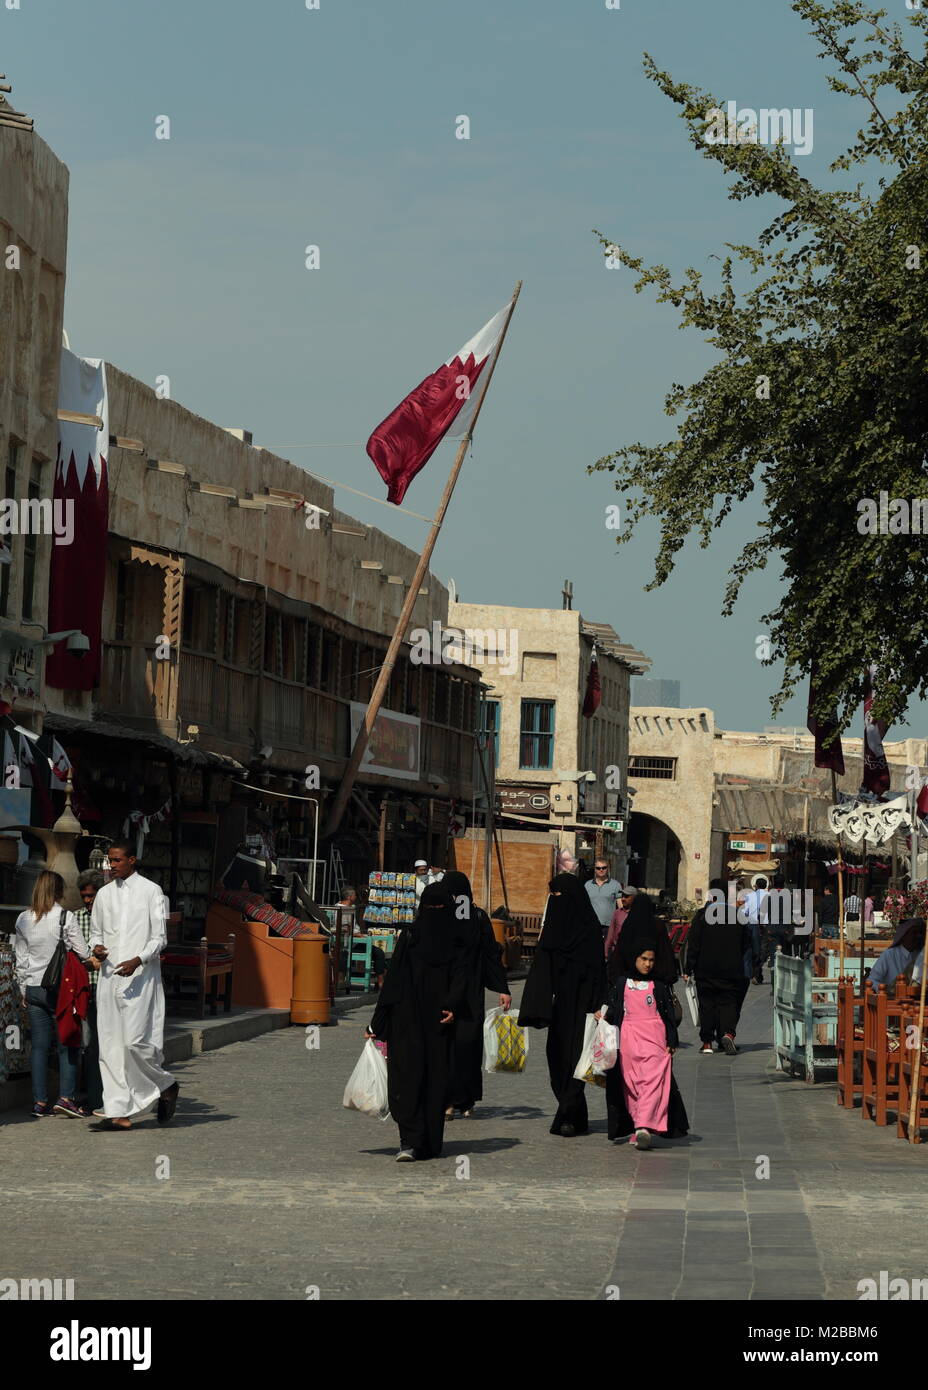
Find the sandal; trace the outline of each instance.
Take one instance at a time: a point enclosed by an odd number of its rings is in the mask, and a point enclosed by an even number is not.
[[[445,1110],[445,1120],[450,1122],[454,1120],[455,1116],[455,1111],[453,1107]]]
[[[179,1092],[179,1083],[175,1081],[172,1086],[162,1093],[159,1099],[157,1109],[157,1122],[162,1125],[169,1123],[174,1116]]]

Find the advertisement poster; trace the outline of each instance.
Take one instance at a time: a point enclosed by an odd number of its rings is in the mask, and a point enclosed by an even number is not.
[[[420,739],[421,721],[417,718],[386,709],[380,709],[361,764],[363,770],[415,781],[419,780]],[[351,748],[353,746],[366,714],[366,705],[352,702],[350,707],[351,721]]]

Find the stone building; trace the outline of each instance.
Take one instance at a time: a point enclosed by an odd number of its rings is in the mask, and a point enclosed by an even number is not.
[[[459,635],[459,653],[484,671],[484,726],[487,736],[488,780],[495,783],[502,850],[511,906],[526,912],[540,912],[555,847],[592,859],[598,831],[616,877],[626,874],[626,779],[630,678],[650,665],[648,658],[620,640],[611,625],[587,621],[569,606],[560,610],[451,602],[448,615],[449,627]],[[595,643],[602,702],[589,719],[581,712]],[[498,869],[493,868],[493,903],[501,901]],[[483,831],[472,830],[470,839],[483,841]],[[602,829],[604,820],[620,826],[620,830]],[[483,862],[476,851],[470,857],[476,865]],[[469,858],[466,845],[458,857]]]
[[[831,773],[814,767],[814,739],[804,730],[769,729],[763,733],[718,730],[711,710],[632,707],[628,788],[634,793],[629,836],[632,881],[654,893],[664,890],[673,898],[701,902],[711,878],[782,872],[791,883],[825,881],[824,864],[836,855],[835,841],[827,819],[832,800]],[[891,794],[905,791],[907,775],[924,776],[928,762],[928,742],[917,738],[883,743],[891,773]],[[855,793],[863,780],[862,739],[843,738],[846,773],[838,782],[838,792]]]
[[[0,564],[0,652],[12,716],[62,744],[73,764],[76,810],[86,828],[104,840],[132,830],[143,844],[146,869],[162,882],[196,936],[212,883],[244,840],[304,866],[317,858],[332,873],[359,880],[383,856],[386,868],[408,868],[418,854],[444,862],[452,803],[472,798],[473,747],[479,707],[479,672],[465,664],[416,665],[408,642],[401,652],[344,820],[332,843],[319,847],[326,801],[338,784],[418,559],[417,553],[336,508],[333,491],[287,461],[253,446],[246,430],[220,428],[106,362],[107,440],[97,439],[109,477],[109,512],[98,683],[64,679],[53,687],[42,667],[52,539],[42,534],[11,537],[12,564]],[[2,292],[5,333],[0,361],[0,438],[10,498],[52,497],[59,438],[62,325],[67,243],[68,170],[29,129],[4,115],[0,105],[0,233],[6,253]],[[420,588],[412,622],[425,627],[446,624],[448,592],[431,573]],[[6,826],[43,814],[0,807]],[[106,343],[80,345],[102,360]],[[320,897],[336,885],[315,876]]]
[[[15,704],[16,719],[25,726],[41,732],[44,648],[39,645],[46,632],[51,535],[28,522],[20,504],[51,498],[58,439],[58,376],[64,305],[68,214],[69,171],[32,129],[0,96],[0,335],[0,459],[3,469],[3,497],[17,502],[18,521],[0,526],[0,700]]]

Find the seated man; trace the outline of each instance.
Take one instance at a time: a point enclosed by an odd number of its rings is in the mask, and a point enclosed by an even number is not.
[[[924,947],[926,927],[924,919],[907,919],[900,924],[892,943],[879,957],[869,972],[869,980],[874,992],[881,983],[891,992],[899,975],[906,975],[911,979]]]

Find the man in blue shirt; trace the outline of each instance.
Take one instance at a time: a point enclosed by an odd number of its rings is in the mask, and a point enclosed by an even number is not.
[[[594,877],[584,885],[602,929],[604,938],[610,926],[617,902],[622,892],[622,886],[611,875],[608,861],[603,856],[597,855],[594,861]]]
[[[925,938],[925,923],[923,919],[907,919],[901,923],[890,947],[883,951],[869,972],[869,981],[874,993],[881,982],[888,989],[894,986],[897,977],[916,965],[918,952],[923,949]],[[912,973],[913,979],[915,974],[913,967]]]

